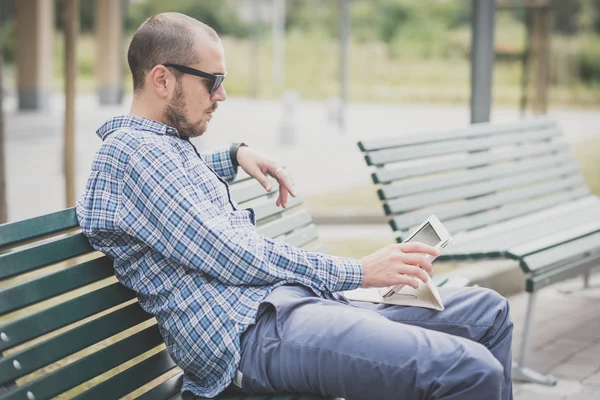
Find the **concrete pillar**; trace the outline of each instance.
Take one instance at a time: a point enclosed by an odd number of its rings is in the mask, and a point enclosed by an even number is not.
[[[95,22],[96,28],[96,69],[97,91],[99,98],[101,104],[120,104],[123,96],[123,75],[122,66],[124,61],[123,28],[123,7],[122,0],[96,0],[96,18]]]
[[[495,11],[495,4],[494,0],[472,0],[472,37],[471,60],[471,123],[489,122],[492,102],[492,91],[494,58],[494,33]]]
[[[16,42],[16,57],[17,65],[19,109],[40,110],[49,109],[52,89],[53,71],[53,64],[52,60],[54,31],[54,0],[20,0],[15,2],[16,6],[17,25],[16,30],[17,37]]]

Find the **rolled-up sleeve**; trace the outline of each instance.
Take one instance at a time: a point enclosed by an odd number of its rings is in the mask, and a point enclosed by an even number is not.
[[[238,168],[234,166],[231,160],[230,152],[230,148],[223,148],[210,152],[201,152],[200,155],[209,166],[222,178],[228,182],[232,182],[237,174]]]

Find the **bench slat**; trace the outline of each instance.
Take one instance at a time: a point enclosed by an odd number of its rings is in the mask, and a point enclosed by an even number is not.
[[[464,230],[468,230],[520,216],[536,211],[547,208],[558,203],[566,202],[589,194],[589,189],[582,187],[569,192],[562,192],[556,195],[548,196],[528,202],[522,202],[506,206],[487,212],[449,221],[444,223],[450,232],[458,232]]]
[[[105,287],[75,298],[28,316],[10,322],[0,326],[0,333],[5,333],[9,341],[0,340],[0,352],[10,348],[90,316],[135,298],[135,293],[118,283],[114,283]]]
[[[568,162],[572,162],[573,158],[567,154],[561,154],[557,157],[544,157],[507,164],[496,164],[471,170],[461,170],[438,177],[385,185],[379,190],[380,200],[389,200],[401,196],[407,196],[412,194],[441,189],[461,185],[465,185],[470,183],[484,181],[489,179],[509,176],[531,171],[533,169],[539,169],[559,166],[565,167]],[[574,167],[579,168],[573,163]]]
[[[177,366],[170,357],[167,350],[162,351],[146,359],[122,372],[78,395],[73,399],[82,400],[95,400],[118,399],[128,394]]]
[[[552,179],[553,182],[538,186],[546,186],[558,190],[574,187],[585,183],[582,175],[572,175],[578,172],[578,168],[575,164],[565,167],[557,167],[511,177],[493,180],[481,183],[429,192],[416,195],[406,196],[398,199],[390,200],[385,205],[385,211],[387,215],[399,213],[441,203],[466,199],[505,190],[517,188],[506,201],[510,201],[510,197],[521,197],[525,194],[531,193],[530,197],[536,196],[538,192],[531,184]],[[473,202],[465,202],[462,214],[474,212],[478,209],[469,209]],[[505,192],[499,194],[507,196]]]
[[[406,161],[429,157],[439,156],[457,153],[486,150],[505,145],[510,145],[523,143],[535,140],[549,140],[559,135],[561,132],[554,128],[550,129],[537,131],[510,133],[506,133],[500,136],[496,136],[488,138],[460,139],[444,141],[443,143],[437,143],[417,144],[398,148],[374,151],[366,154],[365,159],[368,165],[377,166],[395,162]]]
[[[70,208],[61,211],[21,221],[0,225],[0,249],[10,247],[35,239],[43,237],[79,227],[74,208]]]
[[[287,211],[292,208],[299,205],[303,202],[302,198],[299,196],[295,198],[291,197],[288,199],[287,208],[285,209],[276,206],[276,197],[272,198],[268,202],[262,203],[254,207],[253,208],[255,213],[256,223],[263,219],[269,217],[276,215],[282,212]]]
[[[550,265],[562,263],[580,256],[600,251],[600,231],[585,237],[556,246],[544,251],[532,254],[521,259],[521,267],[527,272],[532,272],[538,270],[542,270]]]
[[[272,238],[290,232],[299,227],[304,226],[312,222],[312,218],[308,212],[304,211],[298,213],[287,215],[280,219],[261,226],[257,231],[262,235],[267,236]]]
[[[393,181],[465,168],[470,168],[488,165],[498,162],[515,160],[557,153],[557,157],[564,152],[568,150],[568,144],[560,142],[553,142],[549,143],[543,143],[535,147],[529,147],[503,152],[472,154],[466,157],[439,162],[438,160],[432,159],[429,163],[421,164],[417,167],[410,165],[403,167],[386,167],[377,169],[372,175],[373,183],[388,183]]]
[[[56,272],[29,282],[0,291],[0,315],[20,309],[27,306],[109,277],[114,276],[114,271],[111,260],[104,256],[103,257],[72,267]]]
[[[521,258],[562,244],[600,231],[600,219],[596,219],[572,227],[568,229],[564,229],[554,233],[545,235],[536,240],[520,244],[509,249],[510,254],[516,257]],[[596,244],[600,247],[600,241]]]
[[[600,262],[600,254],[592,254],[575,260],[571,261],[566,264],[553,269],[537,273],[530,277],[526,281],[526,291],[531,293],[550,285],[581,274],[585,271],[589,271],[590,269],[598,266]]]
[[[567,217],[571,214],[581,210],[592,210],[600,206],[600,199],[594,196],[587,196],[567,203],[560,204],[544,210],[528,214],[512,220],[500,222],[496,224],[487,226],[471,231],[462,233],[456,236],[453,247],[459,246],[465,243],[469,243],[483,239],[513,233],[518,230],[522,230],[527,227],[536,224],[555,218]]]
[[[27,383],[4,396],[0,396],[0,400],[19,399],[27,398],[26,393],[30,392],[38,399],[52,397],[62,393],[146,352],[162,343],[162,339],[156,324],[113,344],[44,376],[32,382]]]
[[[519,121],[519,123],[498,125],[491,123],[484,123],[472,124],[468,130],[462,129],[458,129],[445,132],[423,132],[410,135],[395,136],[391,137],[362,141],[358,143],[360,150],[364,152],[409,145],[420,143],[435,142],[452,139],[470,137],[477,137],[497,135],[533,130],[547,129],[556,127],[556,122],[547,117],[540,117],[538,118],[532,118],[527,121]]]
[[[309,243],[317,238],[317,233],[316,228],[313,224],[297,231],[286,237],[285,237],[284,241],[291,245],[295,246],[300,247],[308,243]]]
[[[536,229],[517,229],[512,232],[507,232],[494,236],[483,238],[477,241],[478,247],[484,251],[487,250],[497,248],[499,243],[502,243],[505,249],[513,248],[517,246],[535,241],[547,236],[553,235],[558,233],[587,223],[591,220],[597,219],[600,220],[600,208],[578,210],[572,214],[565,216],[555,216],[544,221],[537,222],[535,225]]]
[[[239,185],[234,185],[230,186],[230,192],[233,199],[238,203],[243,203],[269,194],[259,182],[255,180],[253,180],[247,184]],[[277,192],[277,185],[273,185],[273,193]]]
[[[138,303],[133,303],[104,316],[72,329],[45,341],[8,356],[0,360],[0,386],[6,382],[17,379],[54,362],[139,324],[154,317],[142,310]],[[16,369],[13,364],[16,360],[20,365],[22,369]]]
[[[178,395],[182,387],[183,381],[183,374],[181,373],[170,378],[164,382],[144,393],[139,396],[136,400],[160,400],[171,399]]]
[[[27,272],[81,255],[95,251],[90,245],[88,241],[82,233],[79,233],[68,237],[12,253],[5,254],[0,256],[0,265],[2,265],[0,272],[0,279],[8,278],[22,273]]]
[[[576,176],[570,179],[529,186],[527,190],[512,190],[504,192],[496,193],[461,202],[435,206],[428,209],[420,210],[402,214],[396,217],[391,221],[392,227],[396,230],[404,230],[418,225],[431,214],[435,214],[442,221],[469,215],[488,210],[513,202],[520,201],[524,201],[533,198],[554,193],[565,189],[569,189],[578,183],[583,183],[583,178]]]

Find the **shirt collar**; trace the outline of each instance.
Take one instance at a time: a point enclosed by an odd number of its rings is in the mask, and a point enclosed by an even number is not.
[[[131,128],[150,132],[161,135],[180,137],[178,130],[160,122],[140,117],[127,115],[113,117],[106,121],[96,132],[99,137],[103,140],[113,132],[122,128]]]

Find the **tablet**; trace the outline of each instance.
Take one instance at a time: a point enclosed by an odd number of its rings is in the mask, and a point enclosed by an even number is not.
[[[420,242],[434,247],[441,253],[443,249],[449,246],[453,241],[451,236],[439,220],[435,215],[431,215],[413,231],[410,234],[402,243],[413,242]],[[401,290],[406,285],[400,284],[393,287],[387,288],[382,288],[381,293],[384,297],[389,297]],[[426,255],[426,259],[433,261],[434,257],[430,255]]]

